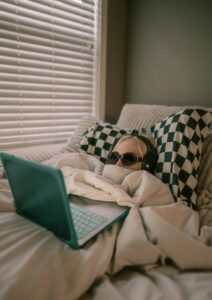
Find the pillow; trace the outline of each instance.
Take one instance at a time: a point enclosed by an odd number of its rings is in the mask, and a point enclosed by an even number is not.
[[[125,129],[134,129],[147,128],[152,126],[159,122],[165,118],[182,110],[189,109],[200,109],[210,111],[212,112],[212,108],[208,108],[200,106],[173,106],[161,105],[143,104],[139,103],[139,104],[126,103],[123,107],[120,114],[118,121],[116,125],[120,128]]]
[[[168,185],[176,201],[183,200],[189,205],[196,205],[198,177],[198,172],[202,149],[202,145],[209,132],[212,120],[212,113],[202,109],[184,109],[162,120],[148,129],[142,128],[138,131],[138,135],[148,131],[152,133],[156,143],[157,151],[159,156],[155,171],[155,175]],[[98,122],[85,132],[81,141],[81,149],[86,152],[97,157],[103,162],[105,163],[110,149],[116,137],[119,137],[124,134],[133,132],[133,130],[123,130],[108,123]]]
[[[118,138],[127,133],[133,133],[135,130],[124,130],[114,125],[100,121],[95,124],[90,128],[86,130],[81,141],[81,149],[89,154],[93,155],[100,159],[103,163],[106,163],[107,157],[114,142],[116,138]],[[146,129],[142,130],[136,130],[136,133],[140,134],[144,133],[144,130],[146,133]]]
[[[212,133],[210,133],[206,139],[203,146],[202,155],[200,164],[199,169],[198,188],[197,197],[197,205],[200,217],[200,224],[201,226],[205,225],[212,226],[212,179],[211,181],[212,175]]]
[[[85,115],[87,116],[82,117],[75,131],[74,132],[67,141],[62,150],[62,152],[79,152],[80,150],[80,142],[82,138],[83,134],[86,130],[87,129],[93,125],[94,125],[100,120],[95,117],[89,115]]]
[[[156,144],[159,157],[156,166],[155,175],[165,183],[168,184],[176,201],[182,200],[190,204],[196,205],[198,180],[198,173],[203,143],[209,132],[212,120],[212,113],[201,109],[186,109],[168,117],[154,125],[151,129],[153,136],[156,140]]]
[[[133,129],[146,128],[152,126],[158,122],[171,115],[189,107],[175,106],[156,105],[140,104],[132,104],[127,103],[123,107],[121,111],[120,116],[116,125],[120,128],[128,129],[133,128]]]

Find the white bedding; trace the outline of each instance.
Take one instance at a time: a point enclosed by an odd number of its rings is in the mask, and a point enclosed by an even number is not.
[[[144,171],[128,172],[123,175],[120,169],[113,169],[113,173],[103,168],[102,164],[91,156],[79,154],[62,154],[45,162],[61,168],[65,178],[67,192],[84,195],[108,201],[115,201],[122,205],[131,207],[129,214],[124,221],[113,225],[111,229],[100,234],[82,249],[75,251],[59,240],[49,231],[23,218],[15,213],[7,183],[5,179],[0,180],[0,299],[80,299],[149,299],[212,299],[212,289],[211,285],[212,275],[208,270],[212,268],[212,250],[209,244],[212,239],[211,228],[205,226],[200,235],[199,228],[199,215],[189,208],[180,203],[174,203],[168,188],[155,177]],[[107,178],[116,171],[116,183]]]

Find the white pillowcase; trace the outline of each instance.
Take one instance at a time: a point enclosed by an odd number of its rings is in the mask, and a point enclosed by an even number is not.
[[[80,152],[80,142],[82,138],[83,133],[89,128],[93,126],[95,123],[99,121],[99,119],[95,117],[89,115],[82,117],[75,131],[70,137],[67,141],[66,145],[63,147],[62,152]]]

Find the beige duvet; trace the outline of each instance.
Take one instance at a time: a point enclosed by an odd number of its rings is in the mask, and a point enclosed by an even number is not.
[[[113,225],[111,229],[100,234],[82,249],[76,251],[71,249],[57,238],[54,234],[16,214],[13,207],[11,195],[5,178],[0,180],[0,299],[80,299],[143,299],[147,300],[156,299],[212,299],[212,250],[209,244],[212,238],[212,231],[210,227],[199,228],[199,217],[197,213],[180,203],[175,203],[167,187],[152,175],[144,171],[130,172],[111,167],[104,168],[98,161],[88,155],[76,154],[62,154],[45,163],[61,168],[64,175],[67,192],[89,196],[93,199],[101,199],[105,201],[115,201],[120,205],[130,206],[129,214],[124,221]]]

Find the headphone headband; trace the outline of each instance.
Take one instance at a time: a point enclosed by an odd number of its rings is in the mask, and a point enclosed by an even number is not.
[[[143,158],[142,166],[141,169],[144,170],[145,170],[151,173],[154,173],[154,171],[158,156],[157,158],[156,148],[155,150],[155,148],[148,138],[145,137],[140,135],[132,135],[137,137],[144,142],[147,147],[147,151]]]

